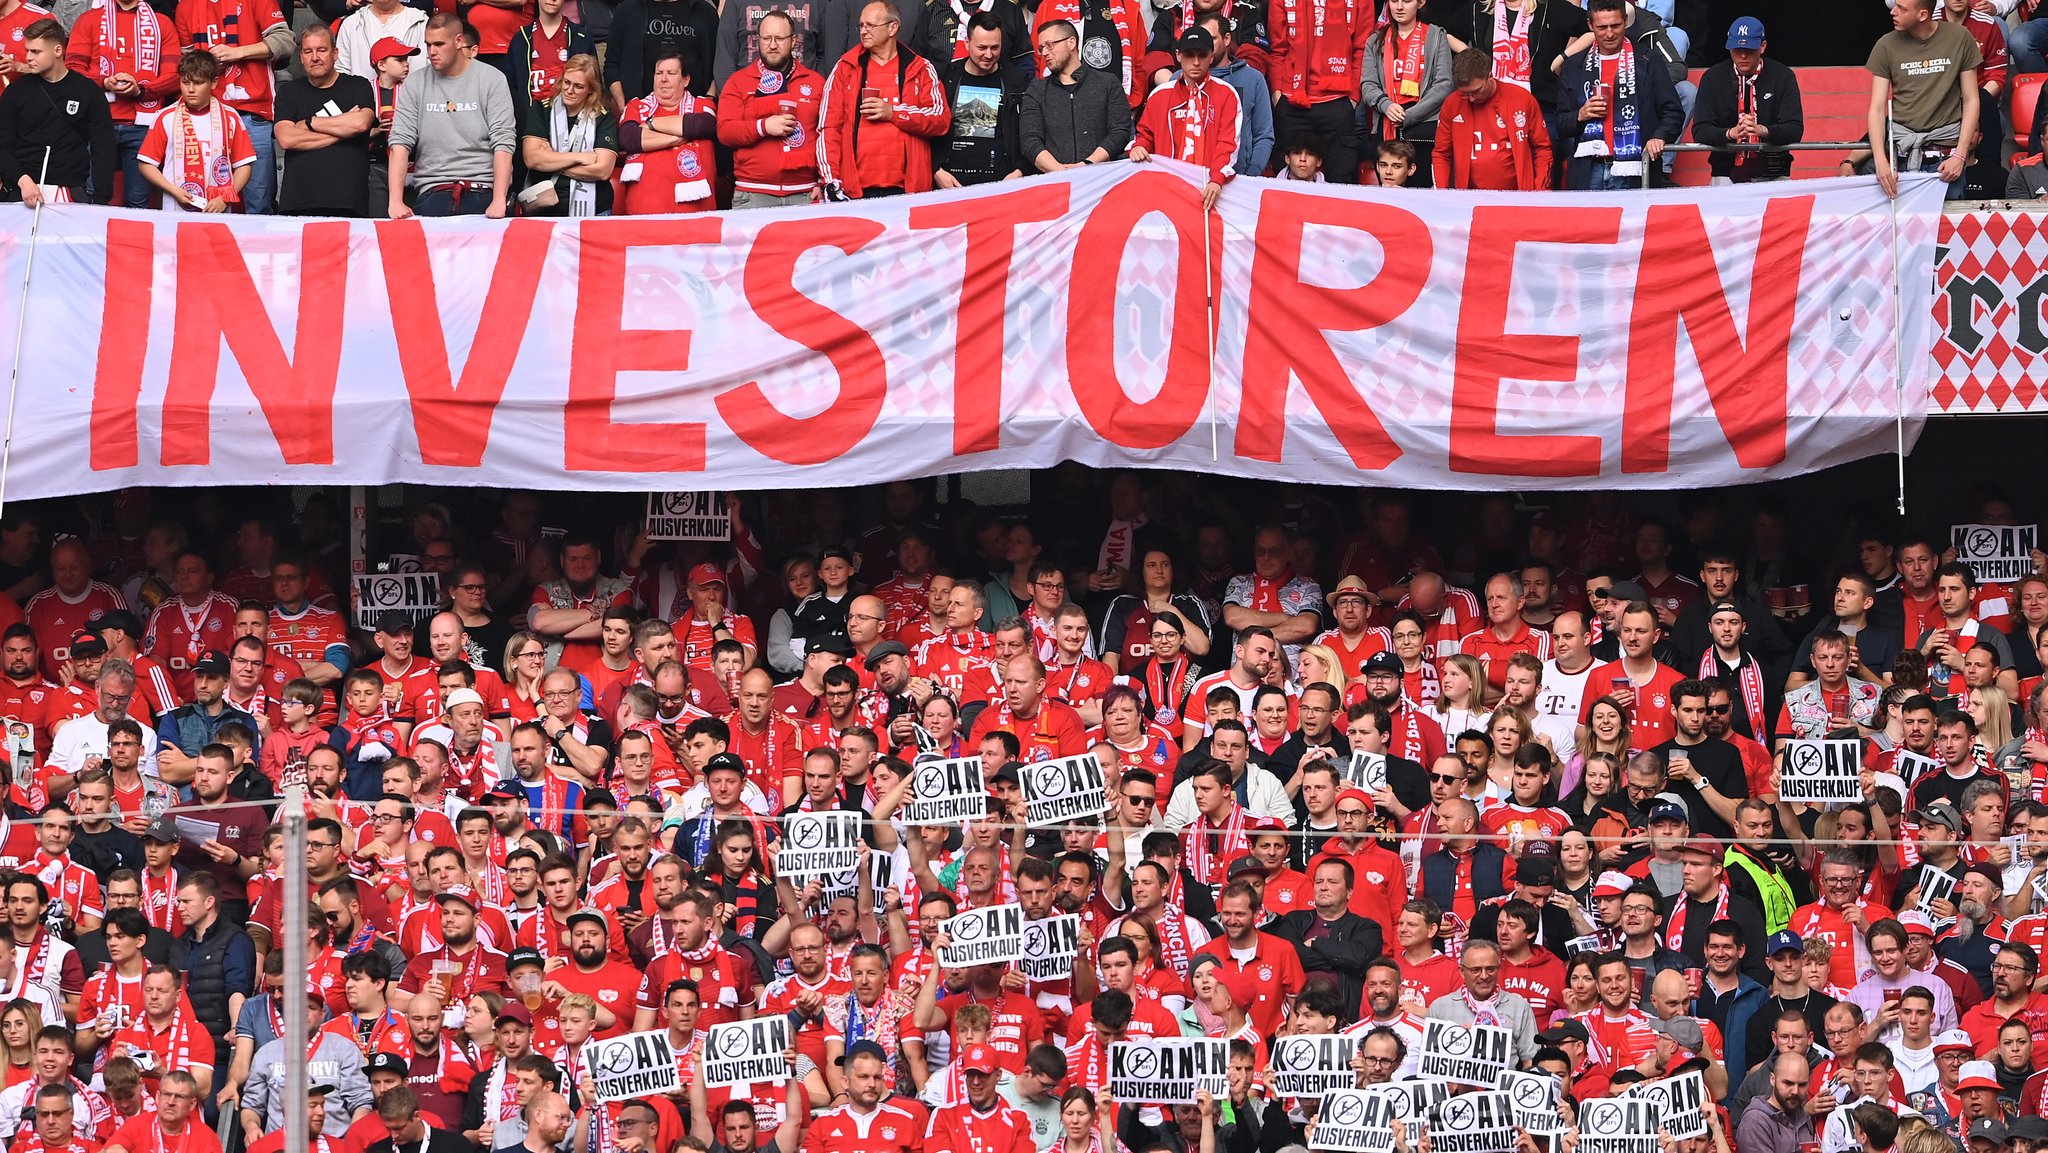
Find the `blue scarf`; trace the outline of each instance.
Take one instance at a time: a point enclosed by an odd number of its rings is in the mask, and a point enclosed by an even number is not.
[[[1641,175],[1642,141],[1636,67],[1636,52],[1633,43],[1624,40],[1617,68],[1617,77],[1608,117],[1585,122],[1581,127],[1581,140],[1575,154],[1580,157],[1608,157],[1613,176]],[[1591,75],[1586,82],[1585,96],[1588,101],[1597,96],[1601,82],[1600,56],[1596,47],[1587,60]],[[1612,119],[1613,151],[1609,153],[1606,139],[1608,119]]]

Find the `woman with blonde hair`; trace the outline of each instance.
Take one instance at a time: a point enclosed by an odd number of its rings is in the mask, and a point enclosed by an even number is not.
[[[538,713],[541,701],[541,682],[546,672],[546,642],[541,636],[522,630],[513,633],[506,643],[502,665],[504,682],[513,724],[534,720]]]
[[[579,54],[566,61],[552,100],[531,104],[522,142],[522,158],[534,179],[517,197],[526,215],[584,218],[611,214],[613,192],[611,181],[620,151],[617,120],[608,107],[599,63],[593,55]]]
[[[1447,658],[1442,667],[1439,693],[1434,703],[1435,717],[1448,743],[1455,744],[1457,735],[1468,730],[1486,731],[1489,718],[1485,708],[1486,680],[1483,668],[1475,656],[1459,653]]]
[[[1977,725],[1976,758],[1980,763],[1994,768],[2003,769],[2007,759],[2019,757],[2023,742],[2015,739],[2012,729],[2012,713],[2010,697],[1997,685],[1969,689],[1967,699],[1968,712]]]
[[[1336,690],[1339,702],[1346,702],[1346,691],[1349,680],[1330,646],[1312,643],[1303,645],[1297,654],[1295,662],[1295,683],[1299,690],[1319,682],[1328,684]]]
[[[43,1027],[41,1012],[35,1002],[16,997],[0,1009],[0,1059],[4,1059],[4,1065],[0,1065],[0,1080],[4,1080],[4,1087],[34,1078],[32,1061],[36,1037]]]

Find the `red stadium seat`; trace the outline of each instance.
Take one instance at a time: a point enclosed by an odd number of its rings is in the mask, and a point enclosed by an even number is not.
[[[2031,132],[2042,87],[2048,80],[2048,73],[2019,74],[2013,79],[2011,113],[2017,147],[2021,152],[2032,151],[2034,146],[2031,140]]]

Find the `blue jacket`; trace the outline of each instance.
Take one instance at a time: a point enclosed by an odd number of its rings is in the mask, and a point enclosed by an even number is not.
[[[1235,59],[1213,70],[1212,75],[1233,87],[1238,96],[1242,110],[1235,169],[1241,175],[1262,176],[1266,173],[1275,145],[1273,103],[1265,77],[1242,59]]]
[[[208,715],[198,703],[183,704],[159,718],[157,733],[160,743],[175,746],[187,756],[196,756],[205,745],[213,742],[218,731],[225,723],[234,722],[244,725],[252,735],[252,742],[260,742],[260,731],[257,721],[247,712],[223,701],[219,715]],[[260,755],[260,743],[252,751],[252,756]]]
[[[1558,129],[1554,135],[1556,148],[1565,159],[1568,189],[1586,189],[1596,161],[1606,158],[1575,156],[1582,128],[1577,115],[1600,80],[1598,58],[1593,48],[1567,58],[1559,75]],[[1642,144],[1656,138],[1667,144],[1680,143],[1685,121],[1684,111],[1670,74],[1655,49],[1643,42],[1630,42],[1636,54],[1636,99]]]
[[[1734,1001],[1729,1008],[1722,1028],[1725,1063],[1731,1095],[1741,1082],[1753,1061],[1745,1049],[1751,1019],[1768,1002],[1769,994],[1765,987],[1749,976],[1741,975],[1738,970],[1738,983]]]

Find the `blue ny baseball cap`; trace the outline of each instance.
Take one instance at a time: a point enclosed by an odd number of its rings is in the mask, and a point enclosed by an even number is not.
[[[1765,45],[1765,28],[1757,18],[1745,16],[1734,21],[1730,27],[1725,48],[1730,49],[1759,50]]]
[[[1769,937],[1766,949],[1766,957],[1775,957],[1784,952],[1803,952],[1803,943],[1800,936],[1787,930],[1780,930]]]

